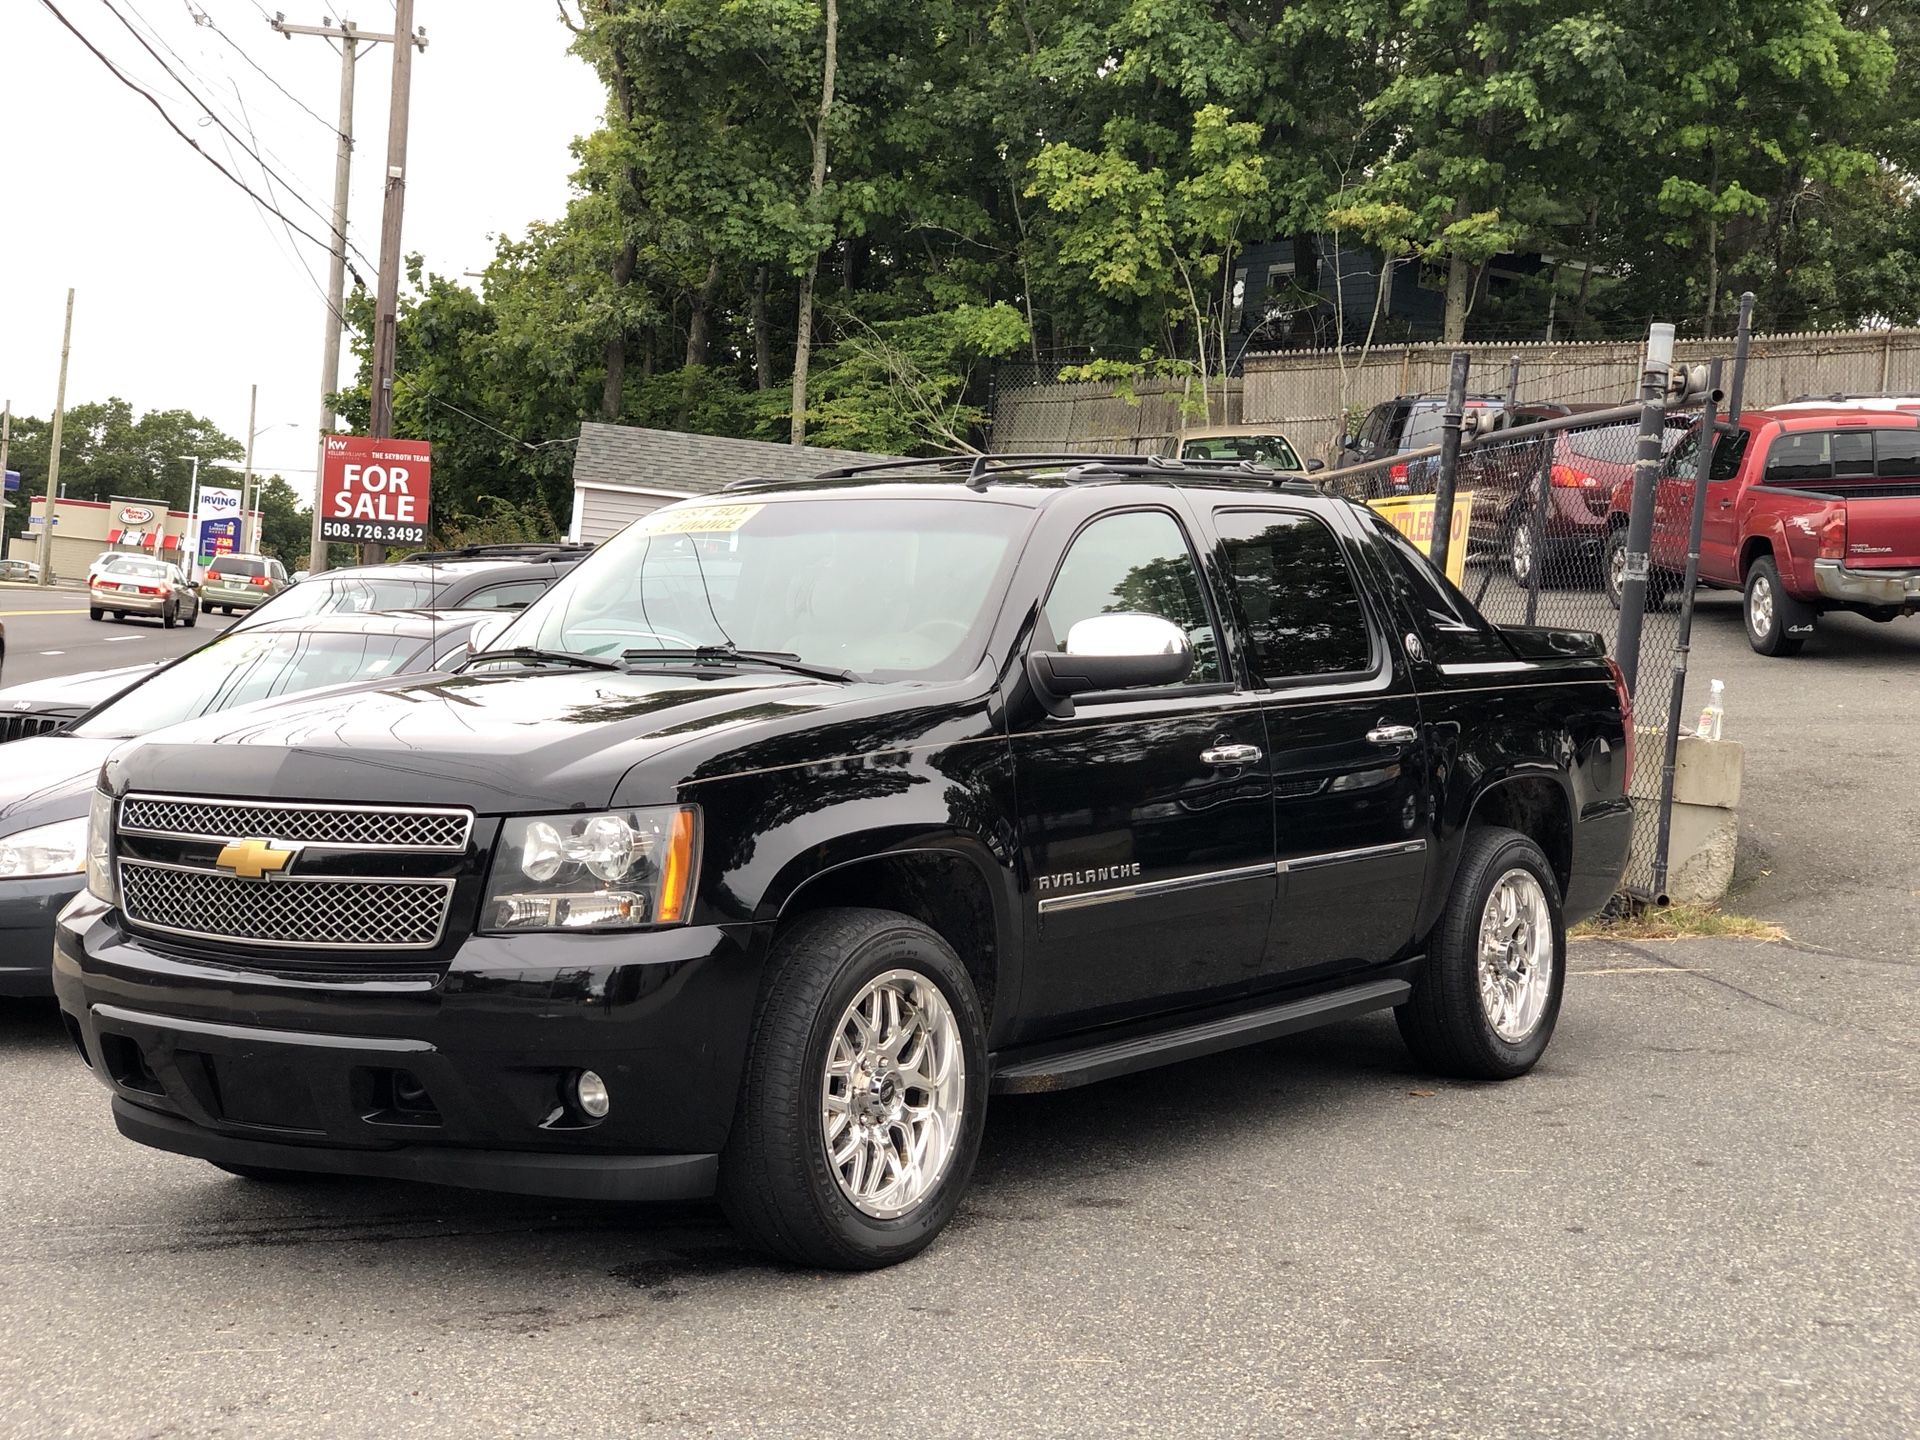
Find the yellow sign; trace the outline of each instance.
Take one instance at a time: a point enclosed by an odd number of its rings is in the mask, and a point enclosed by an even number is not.
[[[1434,522],[1434,497],[1429,495],[1368,501],[1368,505],[1411,541],[1424,554],[1430,554]],[[1474,497],[1472,491],[1456,494],[1453,508],[1446,574],[1455,585],[1464,588],[1466,554]]]
[[[269,872],[283,871],[293,857],[294,851],[275,849],[268,840],[248,839],[229,844],[220,851],[215,862],[221,868],[232,870],[239,878],[262,879]]]
[[[638,533],[650,535],[669,534],[724,534],[736,531],[764,507],[760,504],[712,504],[672,508],[656,511],[637,522]]]

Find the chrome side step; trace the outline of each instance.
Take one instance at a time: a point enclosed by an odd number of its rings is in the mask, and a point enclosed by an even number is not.
[[[990,1089],[999,1094],[1040,1093],[1068,1089],[1125,1074],[1263,1041],[1400,1004],[1410,996],[1411,984],[1403,979],[1379,979],[1289,1002],[1182,1026],[1024,1058],[1017,1055],[995,1064]]]

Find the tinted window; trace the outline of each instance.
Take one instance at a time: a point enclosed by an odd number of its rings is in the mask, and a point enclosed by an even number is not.
[[[549,582],[542,580],[532,580],[493,586],[479,591],[458,602],[458,608],[512,610],[525,608],[539,598],[549,587]]]
[[[1434,408],[1423,408],[1417,410],[1410,416],[1399,446],[1400,451],[1430,447],[1439,443],[1442,429],[1442,411]]]
[[[269,620],[338,613],[361,613],[428,607],[434,602],[438,587],[425,580],[362,574],[313,577],[281,591],[272,600],[256,608],[241,624],[248,627]]]
[[[1829,431],[1808,431],[1783,435],[1775,439],[1768,453],[1764,480],[1770,484],[1792,484],[1797,482],[1833,478],[1833,465]]]
[[[1247,622],[1251,669],[1267,682],[1366,670],[1371,662],[1371,637],[1353,577],[1334,533],[1315,516],[1272,512],[1229,512],[1216,517],[1235,593]]]
[[[232,631],[125,692],[74,729],[78,735],[107,738],[126,738],[241,705],[327,686],[400,672],[423,643],[415,638],[342,633]]]
[[[1920,429],[1881,429],[1874,432],[1876,443],[1879,475],[1883,477],[1920,477]]]
[[[249,578],[266,574],[264,562],[256,559],[240,559],[221,557],[216,559],[209,565],[208,576],[241,577]]]
[[[1139,511],[1107,516],[1095,521],[1075,539],[1058,573],[1043,612],[1057,647],[1063,650],[1073,624],[1104,612],[1143,612],[1168,619],[1189,635],[1195,654],[1192,680],[1203,683],[1220,680],[1219,654],[1213,627],[1203,600],[1199,576],[1180,525],[1164,511]]]
[[[1875,470],[1873,433],[1865,429],[1834,431],[1830,438],[1833,473],[1836,477],[1855,477],[1872,476]]]

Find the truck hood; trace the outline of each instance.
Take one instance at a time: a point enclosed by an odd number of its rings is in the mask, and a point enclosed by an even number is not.
[[[900,684],[832,683],[782,673],[717,669],[711,674],[551,670],[422,677],[378,682],[170,727],[125,747],[107,767],[112,788],[233,797],[470,805],[483,815],[606,806],[629,771],[647,761],[650,799],[671,799],[678,783],[765,765],[765,746],[784,738],[785,763],[808,759],[810,746],[792,744],[793,732],[900,707]],[[739,756],[749,741],[760,755]]]
[[[57,734],[26,738],[0,747],[0,835],[86,815],[102,763],[121,741]]]

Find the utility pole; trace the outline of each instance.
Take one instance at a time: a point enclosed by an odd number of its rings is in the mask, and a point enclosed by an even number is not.
[[[0,409],[0,487],[3,487],[7,471],[7,463],[10,445],[11,406],[9,398]],[[5,558],[6,528],[4,508],[0,508],[0,556]],[[8,504],[4,489],[0,488],[0,507]]]
[[[363,46],[395,42],[396,35],[365,31],[347,20],[315,26],[294,25],[277,16],[268,23],[284,36],[311,35],[338,41],[341,60],[330,265],[323,344],[320,423],[321,445],[320,464],[316,469],[310,533],[309,572],[318,573],[327,569],[327,547],[321,536],[320,479],[324,466],[324,436],[338,428],[338,417],[328,398],[339,389],[339,367],[344,316],[347,212],[353,143],[354,95],[357,62]],[[426,39],[423,29],[409,37],[412,45],[424,51]]]
[[[240,520],[242,553],[257,553],[257,543],[249,543],[249,519],[248,498],[253,482],[253,459],[255,438],[258,432],[255,425],[257,406],[257,383],[250,385],[250,395],[248,429],[242,484],[242,506]]]
[[[397,311],[409,115],[412,48],[396,42],[393,55],[387,159],[370,386],[370,434],[378,439],[393,435],[392,393],[396,353]],[[395,0],[395,33],[406,37],[413,32],[413,0]],[[362,547],[362,562],[375,563],[384,558],[385,546],[368,543]]]
[[[55,518],[54,501],[58,493],[58,478],[64,419],[64,404],[70,348],[74,290],[70,287],[67,293],[62,347],[55,405],[52,421],[49,457],[39,550],[40,572],[37,583],[43,588],[50,587],[53,579],[51,548]]]

